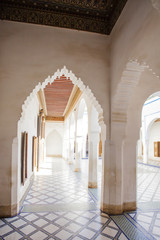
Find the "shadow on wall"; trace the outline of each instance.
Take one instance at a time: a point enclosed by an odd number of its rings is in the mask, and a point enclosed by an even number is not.
[[[55,130],[53,130],[48,136],[46,140],[46,156],[49,157],[54,156],[61,157],[62,155],[62,138],[60,134]]]

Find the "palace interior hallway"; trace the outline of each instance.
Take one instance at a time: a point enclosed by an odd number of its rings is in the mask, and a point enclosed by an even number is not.
[[[20,214],[15,217],[0,219],[0,239],[16,240],[21,239],[37,239],[41,240],[46,239],[55,239],[59,240],[72,239],[78,240],[83,239],[95,239],[99,240],[110,239],[118,239],[122,240],[129,239],[160,239],[160,196],[159,192],[160,184],[160,168],[142,164],[137,164],[138,206],[137,211],[131,212],[127,212],[121,215],[109,215],[102,213],[99,209],[99,201],[97,191],[101,190],[91,190],[87,188],[87,176],[84,171],[76,173],[72,169],[72,165],[68,165],[67,162],[59,158],[46,158],[45,163],[40,164],[40,170],[36,175],[28,193],[23,202]],[[87,159],[82,159],[82,170],[87,164]],[[99,160],[99,166],[101,166],[101,160]]]

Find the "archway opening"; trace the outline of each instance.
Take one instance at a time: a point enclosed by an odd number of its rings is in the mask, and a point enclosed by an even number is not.
[[[47,136],[46,141],[46,156],[49,157],[61,157],[62,155],[62,138],[58,132],[56,131],[58,130],[54,130]]]
[[[23,174],[24,181],[19,181],[20,194],[17,198],[21,199],[28,188],[35,171],[39,171],[42,162],[43,168],[46,163],[49,168],[51,161],[47,162],[45,156],[50,157],[63,157],[63,158],[67,164],[71,164],[75,161],[75,171],[80,169],[76,166],[81,163],[81,160],[87,158],[89,154],[90,163],[97,158],[99,142],[100,127],[98,121],[104,126],[103,117],[103,110],[89,88],[85,86],[81,80],[76,78],[75,75],[70,72],[64,67],[61,71],[58,70],[52,77],[48,77],[44,82],[36,87],[27,99],[23,107],[22,117],[21,118],[18,125],[18,133],[20,138],[22,131],[27,132],[27,138],[25,138],[26,146],[24,146],[25,154],[21,154],[21,146],[19,146],[19,160],[20,178]],[[96,170],[88,164],[88,180],[91,188],[97,187],[97,176],[95,181],[94,174],[95,170],[97,175],[97,161],[96,164]],[[52,171],[46,170],[43,175],[47,174],[51,175]],[[93,137],[95,128],[96,126],[96,133],[98,137]],[[52,203],[52,199],[44,201],[47,203]],[[70,176],[66,175],[68,181],[70,182]],[[35,199],[35,201],[38,205],[40,200]],[[29,143],[32,138],[33,140],[33,145]],[[86,172],[87,168],[81,168]],[[32,156],[28,158],[28,153]],[[60,169],[56,165],[55,169]],[[89,126],[91,126],[90,133],[89,130]],[[62,168],[65,169],[64,163]],[[90,119],[89,116],[89,110],[90,112]],[[30,161],[29,165],[27,161]],[[96,146],[94,149],[93,145]],[[25,173],[26,170],[28,174]]]
[[[149,208],[160,201],[160,190],[159,186],[160,170],[160,92],[157,92],[148,97],[148,98],[145,102],[142,109],[142,118],[140,132],[140,138],[137,143],[137,196],[138,206],[145,206]]]

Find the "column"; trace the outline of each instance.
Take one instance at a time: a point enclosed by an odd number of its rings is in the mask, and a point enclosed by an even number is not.
[[[77,111],[74,112],[75,116],[75,133],[74,137],[75,149],[75,172],[81,171],[80,170],[80,163],[79,160],[80,162],[79,155],[78,151],[79,149],[79,145],[78,147],[79,143],[77,135]]]
[[[99,146],[99,132],[93,132],[93,131],[89,133],[88,149],[89,151],[89,161],[88,178],[88,187],[91,188],[97,188],[97,166],[98,156],[99,150],[98,152]]]
[[[44,114],[42,114],[41,123],[41,159],[44,163],[44,157],[45,153],[44,155],[45,151],[45,119]]]
[[[79,172],[80,170],[80,166],[81,152],[81,137],[79,136],[76,137],[75,146],[75,172]]]
[[[148,151],[149,139],[145,138],[147,139],[144,139],[143,144],[143,161],[144,163],[148,163]]]
[[[69,139],[69,161],[68,162],[71,166],[72,162],[72,157],[71,144],[71,139]]]
[[[82,157],[85,158],[86,158],[86,140],[87,136],[85,135],[84,134],[82,141]]]
[[[137,184],[136,183],[137,178],[136,177],[136,171],[137,167],[136,154],[137,156],[136,150],[136,146],[138,137],[138,133],[137,135],[137,139],[135,135],[134,137],[133,135],[126,138],[125,138],[123,146],[123,189],[123,211],[132,211],[136,209],[136,194],[137,196],[136,188]]]
[[[147,136],[147,130],[145,118],[142,120],[142,135],[143,149],[143,162],[146,163],[148,162],[148,146],[149,140]]]
[[[102,188],[101,195],[102,193],[101,204],[101,210],[107,213],[112,214],[121,214],[123,211],[123,147],[125,128],[125,123],[121,122],[113,122],[112,125],[112,133],[110,137],[109,132],[106,133],[106,138],[105,138],[102,133],[102,162],[103,160],[102,167]]]

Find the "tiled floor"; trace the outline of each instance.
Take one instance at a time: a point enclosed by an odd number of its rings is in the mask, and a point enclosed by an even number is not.
[[[54,239],[61,240],[70,239],[78,240],[95,239],[99,240],[110,239],[118,239],[122,240],[129,239],[133,240],[140,239],[160,239],[160,210],[159,206],[160,200],[160,190],[159,186],[160,176],[160,168],[150,168],[150,167],[138,164],[138,193],[139,207],[137,211],[117,216],[109,216],[100,212],[98,199],[100,190],[98,191],[91,191],[87,189],[87,181],[85,177],[85,170],[80,173],[75,173],[69,165],[61,159],[48,158],[45,164],[42,164],[40,171],[35,177],[34,182],[23,203],[23,207],[20,214],[16,217],[0,219],[0,239],[14,240],[23,239],[41,240],[46,239]],[[84,161],[82,165],[86,165]]]

